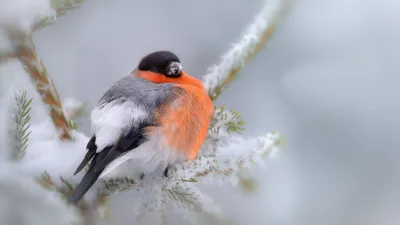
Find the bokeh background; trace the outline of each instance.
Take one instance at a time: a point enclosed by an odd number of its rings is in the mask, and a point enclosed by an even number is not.
[[[241,72],[241,76],[226,90],[216,104],[240,111],[246,121],[246,136],[260,135],[270,131],[284,132],[287,141],[285,150],[278,158],[268,162],[264,169],[255,171],[259,182],[258,191],[252,195],[227,187],[204,186],[203,190],[214,198],[232,218],[240,224],[309,225],[374,225],[396,225],[400,223],[400,160],[398,135],[400,130],[399,108],[400,80],[399,52],[400,48],[400,2],[392,0],[298,0],[291,14],[269,42],[267,47]],[[104,91],[115,81],[131,72],[142,56],[151,51],[164,49],[176,52],[188,72],[198,77],[205,73],[208,66],[217,62],[221,54],[240,38],[245,27],[257,13],[262,4],[260,0],[247,1],[215,0],[192,1],[176,0],[165,1],[157,0],[140,1],[122,0],[88,0],[78,9],[59,19],[56,24],[38,31],[34,37],[38,52],[55,82],[62,98],[75,97],[88,103],[89,110],[94,106]],[[29,90],[29,81],[18,75],[18,66],[12,65],[1,72],[0,90],[4,94],[13,85],[25,85]],[[129,205],[135,203],[123,201],[122,195],[113,201],[114,209],[111,216],[111,224],[127,225],[132,223]],[[41,121],[46,115],[42,109],[37,108],[33,112],[33,121]],[[83,120],[79,128],[90,136],[88,121]],[[0,108],[4,114],[6,106]],[[5,124],[4,115],[0,123]]]

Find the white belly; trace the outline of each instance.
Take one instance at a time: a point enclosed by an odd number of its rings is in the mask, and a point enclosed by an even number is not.
[[[143,120],[147,119],[148,115],[144,109],[131,101],[127,101],[123,104],[113,103],[108,103],[102,107],[98,106],[92,111],[91,116],[92,129],[96,137],[96,141],[97,151],[102,151],[106,147],[114,144],[119,138],[121,136],[129,131],[132,126],[136,126]]]
[[[179,162],[181,162],[186,159],[180,153],[169,148],[163,147],[167,145],[163,144],[162,145],[163,137],[161,134],[155,134],[150,137],[150,139],[142,144],[137,148],[132,150],[110,163],[101,174],[100,178],[105,177],[125,176],[132,177],[138,177],[142,172],[147,176],[157,175],[155,176],[162,176],[164,171],[167,166]]]

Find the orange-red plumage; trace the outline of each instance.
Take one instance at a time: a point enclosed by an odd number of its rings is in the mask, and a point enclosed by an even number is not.
[[[183,90],[175,101],[164,106],[156,115],[157,124],[161,124],[160,132],[164,134],[167,138],[167,145],[171,147],[173,150],[180,151],[189,159],[192,160],[196,158],[199,152],[201,146],[207,135],[209,125],[213,112],[213,104],[206,91],[201,81],[182,72],[182,76],[175,78],[161,76],[155,73],[147,71],[137,71],[134,75],[155,83],[174,83]]]

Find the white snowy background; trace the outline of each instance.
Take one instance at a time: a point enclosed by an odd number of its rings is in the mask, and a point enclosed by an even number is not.
[[[243,195],[227,187],[203,187],[239,224],[310,225],[350,224],[355,225],[398,225],[400,204],[400,160],[398,135],[400,130],[400,68],[398,64],[400,45],[400,2],[392,0],[298,0],[293,12],[264,50],[242,71],[241,76],[221,97],[217,103],[241,112],[246,122],[246,135],[259,135],[269,131],[279,131],[285,133],[288,146],[281,157],[269,163],[264,171],[258,171],[259,191],[252,195]],[[261,1],[215,0],[192,1],[174,0],[169,1],[151,0],[142,2],[126,0],[88,0],[78,9],[59,19],[55,25],[47,27],[37,32],[34,37],[38,51],[57,86],[62,99],[72,96],[88,103],[88,109],[92,108],[106,88],[133,69],[144,54],[157,49],[167,49],[177,52],[189,74],[200,76],[210,64],[214,63],[233,41],[239,39],[242,30],[251,20],[261,6]],[[0,71],[0,94],[6,94],[11,86],[25,84],[29,92],[32,88],[27,78],[20,76],[22,70],[12,65]],[[130,207],[121,204],[117,198],[124,198],[122,194],[113,201],[114,206],[110,224],[131,225]],[[0,147],[4,149],[6,101],[2,100],[0,108],[2,114],[0,118]],[[33,107],[32,122],[39,122],[47,115],[40,107]],[[90,136],[88,122],[84,121],[79,128]]]

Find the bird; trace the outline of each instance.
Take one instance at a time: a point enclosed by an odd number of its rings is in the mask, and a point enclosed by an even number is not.
[[[196,159],[203,143],[206,138],[214,110],[213,104],[202,82],[184,71],[180,60],[176,54],[170,51],[163,50],[149,53],[143,57],[132,72],[118,80],[105,92],[91,112],[90,118],[93,135],[88,142],[86,148],[86,153],[73,175],[80,173],[84,167],[88,167],[86,173],[67,199],[69,203],[76,205],[94,184],[99,179],[105,174],[119,165],[128,161],[140,169],[141,179],[147,174],[160,172],[160,176],[168,177],[168,169],[176,163]]]

